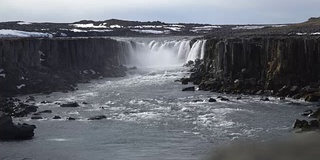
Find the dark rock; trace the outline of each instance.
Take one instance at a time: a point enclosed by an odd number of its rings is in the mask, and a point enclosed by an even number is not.
[[[313,113],[313,111],[309,109],[305,111],[300,115],[304,116],[308,116]]]
[[[26,101],[30,102],[31,101],[35,101],[35,98],[32,96],[28,96],[26,99]]]
[[[76,102],[69,102],[65,104],[61,104],[60,107],[73,107],[73,108],[81,106]]]
[[[85,105],[90,104],[86,102],[83,102],[81,103]]]
[[[31,118],[31,119],[35,120],[39,120],[44,118],[40,116],[34,116],[32,117]]]
[[[0,139],[3,140],[22,140],[31,139],[34,135],[34,129],[37,128],[33,125],[24,124],[20,125],[21,124],[15,125],[12,121],[12,120],[11,116],[4,115],[3,113],[0,113]]]
[[[235,99],[240,100],[242,99],[242,97],[238,97]]]
[[[185,64],[184,65],[185,67],[189,67],[193,65],[194,63],[194,62],[190,60],[191,61],[189,61]]]
[[[67,120],[72,120],[70,121],[75,120],[76,120],[76,118],[70,117],[68,117]]]
[[[208,102],[216,102],[216,99],[212,98],[209,98]]]
[[[189,83],[190,79],[188,78],[181,78],[181,80],[180,80],[183,85],[187,85]]]
[[[308,124],[309,127],[314,128],[319,128],[319,121],[315,120],[311,120]]]
[[[203,100],[197,99],[195,100],[193,100],[191,101],[196,103],[197,102],[203,102]]]
[[[61,117],[59,116],[54,116],[53,119],[61,119]]]
[[[39,103],[44,104],[53,103],[51,101],[43,101]]]
[[[309,94],[305,97],[305,101],[312,102],[318,102],[320,99],[320,92],[317,92]]]
[[[182,91],[195,91],[195,87],[194,86],[192,87],[183,88]]]
[[[216,97],[218,98],[222,101],[231,101],[229,99],[221,96]]]
[[[280,100],[285,100],[287,98],[283,97],[280,97]]]
[[[269,101],[271,100],[267,97],[265,98],[261,98],[260,101]]]
[[[320,108],[318,109],[314,112],[308,115],[309,117],[314,118],[320,118]]]
[[[37,112],[41,114],[42,113],[52,113],[52,110],[45,110],[43,111]]]
[[[88,118],[88,120],[99,120],[107,118],[105,115],[99,115],[97,116],[96,116]]]
[[[306,120],[302,120],[296,119],[295,124],[294,122],[293,128],[304,128],[308,127],[308,122]]]

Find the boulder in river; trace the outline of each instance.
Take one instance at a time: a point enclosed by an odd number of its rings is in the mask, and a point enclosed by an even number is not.
[[[0,139],[3,140],[20,140],[31,139],[34,135],[34,129],[36,128],[35,125],[21,124],[23,125],[19,124],[17,125],[12,122],[12,120],[11,116],[8,116],[2,113],[0,113]]]
[[[101,120],[107,118],[105,115],[99,115],[97,116],[96,116],[88,118],[88,120]]]
[[[216,99],[212,98],[209,98],[208,102],[216,102]]]
[[[192,87],[187,87],[182,89],[182,91],[195,91],[195,87],[194,86]]]
[[[221,96],[216,97],[218,98],[222,101],[231,101],[229,99]]]
[[[54,116],[53,119],[61,119],[61,117],[59,116]]]
[[[72,107],[73,108],[81,106],[76,102],[67,102],[69,103],[61,104],[60,107]]]

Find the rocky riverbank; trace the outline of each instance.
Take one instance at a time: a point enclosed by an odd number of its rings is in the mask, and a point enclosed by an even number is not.
[[[117,41],[107,38],[84,38],[70,39],[66,38],[62,39],[39,39],[35,38],[31,39],[0,39],[0,111],[3,115],[4,119],[8,120],[8,123],[4,124],[8,128],[0,130],[0,138],[9,139],[27,139],[33,137],[33,128],[32,135],[28,133],[27,138],[21,137],[19,129],[31,128],[26,125],[15,125],[10,121],[11,117],[22,117],[37,111],[37,107],[10,97],[20,94],[29,94],[38,93],[49,94],[56,91],[66,92],[77,90],[77,83],[87,82],[92,79],[107,77],[116,77],[125,76],[125,72],[126,68],[120,64],[120,60],[118,52],[121,46]],[[16,132],[17,136],[7,137],[12,130]],[[33,101],[31,99],[26,101]]]
[[[181,79],[182,84],[187,84],[191,81],[194,85],[198,85],[200,90],[231,94],[252,94],[268,96],[277,96],[284,100],[287,97],[298,99],[303,99],[310,102],[319,102],[320,98],[320,37],[266,37],[253,37],[221,38],[209,38],[206,44],[206,52],[203,60],[197,60],[188,64],[192,66],[190,77]],[[309,122],[303,121],[306,124],[296,125],[296,128],[319,128],[319,120]]]

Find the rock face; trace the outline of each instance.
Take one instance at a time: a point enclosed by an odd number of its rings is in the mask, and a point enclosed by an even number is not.
[[[117,53],[119,45],[117,41],[106,38],[102,38],[54,39],[0,39],[0,95],[4,95],[11,96],[16,94],[41,93],[39,92],[49,93],[53,91],[62,91],[75,90],[75,84],[78,82],[84,82],[93,78],[97,78],[102,76],[109,77],[124,76],[125,72],[119,66],[118,54]]]
[[[24,124],[20,125],[20,124],[17,125],[13,124],[11,116],[3,115],[5,114],[0,113],[0,139],[3,140],[18,140],[31,139],[34,135],[34,129],[37,128],[33,125]]]
[[[203,62],[191,70],[195,72],[190,77],[191,81],[199,85],[199,89],[204,90],[231,93],[246,93],[248,94],[263,93],[268,90],[275,94],[279,93],[279,96],[292,96],[303,91],[304,95],[319,91],[320,67],[320,39],[316,37],[295,38],[295,37],[253,37],[249,38],[229,38],[221,39],[213,38],[208,40],[206,44],[206,51]],[[306,98],[314,101],[318,100],[318,94],[314,94]],[[306,85],[310,85],[308,90],[302,90]]]

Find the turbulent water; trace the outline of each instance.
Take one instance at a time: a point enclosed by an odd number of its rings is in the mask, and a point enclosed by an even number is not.
[[[31,116],[15,120],[20,123],[26,122],[37,125],[34,139],[20,142],[0,142],[0,159],[99,159],[122,160],[190,160],[204,159],[211,154],[215,147],[246,139],[263,141],[281,137],[292,133],[291,127],[294,120],[299,117],[299,113],[308,108],[312,108],[312,104],[291,100],[280,100],[273,98],[266,102],[260,100],[260,96],[242,96],[242,100],[237,100],[238,95],[223,95],[231,100],[227,102],[219,101],[210,104],[207,98],[215,98],[222,94],[201,91],[191,92],[182,92],[183,85],[173,81],[189,74],[186,68],[181,67],[183,62],[203,57],[205,40],[199,40],[190,45],[190,39],[182,39],[174,38],[166,41],[160,38],[155,40],[149,39],[116,39],[123,42],[123,52],[129,53],[121,56],[120,61],[127,64],[134,64],[139,69],[128,71],[127,77],[117,78],[110,78],[93,81],[87,84],[80,84],[78,91],[67,93],[54,93],[50,95],[34,95],[40,110],[53,110],[51,114],[42,113],[44,120],[31,120]],[[65,103],[69,101],[88,102],[77,108],[61,108],[55,102]],[[88,121],[87,118],[97,115],[106,115],[107,119],[96,121]],[[61,116],[62,120],[52,120],[54,115]],[[40,104],[44,100],[53,102],[48,104]],[[77,118],[75,121],[65,120],[69,117]]]

